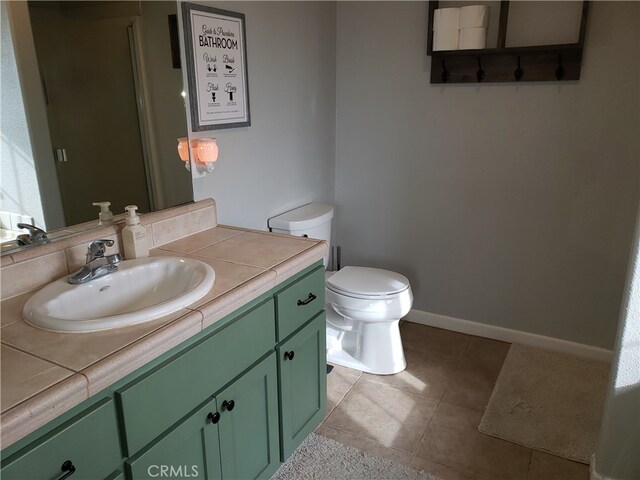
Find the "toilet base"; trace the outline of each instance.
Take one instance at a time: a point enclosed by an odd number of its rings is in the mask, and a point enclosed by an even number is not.
[[[350,330],[345,330],[332,326],[345,320],[327,304],[327,361],[339,365],[373,374],[386,375],[398,373],[405,369],[406,365],[399,328],[399,319],[382,322],[369,322],[353,321],[353,325]]]

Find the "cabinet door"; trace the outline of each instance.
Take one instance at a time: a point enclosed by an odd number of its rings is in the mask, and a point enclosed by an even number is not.
[[[92,480],[109,478],[116,469],[121,468],[122,460],[114,403],[111,399],[103,399],[5,460],[2,464],[1,477],[5,480],[48,480],[60,478],[67,474],[73,480]]]
[[[278,347],[278,360],[280,375],[280,388],[281,415],[282,462],[286,459],[304,439],[310,433],[321,423],[326,413],[326,334],[325,313],[321,312],[308,324],[291,338]]]
[[[214,416],[217,411],[215,399],[211,399],[199,407],[184,420],[173,427],[165,434],[125,462],[128,479],[133,480],[155,478],[221,479],[221,473],[217,422]]]
[[[273,348],[275,341],[275,321],[273,300],[269,300],[236,318],[217,332],[204,338],[144,375],[137,378],[115,392],[119,403],[124,426],[125,456],[132,456],[167,429],[180,420],[208,397],[235,378]]]
[[[243,479],[270,478],[279,466],[279,442],[277,386],[277,370],[275,353],[273,353],[218,395],[217,399],[220,415],[219,427],[222,474],[223,479]]]

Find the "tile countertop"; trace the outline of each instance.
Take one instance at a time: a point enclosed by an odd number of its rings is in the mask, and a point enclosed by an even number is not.
[[[92,333],[55,333],[31,327],[22,320],[22,308],[34,291],[1,302],[1,411],[0,422],[2,447],[6,447],[93,395],[259,296],[323,257],[328,249],[327,242],[226,226],[218,226],[151,250],[151,256],[178,256],[198,259],[212,266],[216,273],[215,284],[211,291],[201,299],[173,314],[146,323],[118,329]]]

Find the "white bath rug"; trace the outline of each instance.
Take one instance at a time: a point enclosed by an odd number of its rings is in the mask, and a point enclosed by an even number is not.
[[[601,421],[603,407],[607,389],[610,367],[609,363],[582,358],[571,355],[517,344],[513,344],[508,353],[479,427],[479,431],[502,439],[573,460],[588,464],[595,447]]]
[[[274,475],[271,480],[303,480],[310,479],[345,480],[438,480],[435,476],[415,470],[387,459],[381,458],[345,445],[325,437],[311,433]]]

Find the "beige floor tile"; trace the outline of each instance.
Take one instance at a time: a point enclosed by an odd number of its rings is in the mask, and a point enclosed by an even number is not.
[[[468,335],[437,328],[421,325],[409,322],[404,322],[401,328],[401,333],[403,344],[407,347],[416,349],[426,353],[437,353],[454,356],[461,356],[469,343],[472,337]]]
[[[467,347],[462,356],[462,358],[489,370],[496,370],[499,372],[512,344],[495,340],[478,337],[472,337]]]
[[[409,465],[412,468],[416,470],[426,472],[435,476],[440,480],[486,480],[464,466],[451,467],[434,462],[418,457],[414,456]]]
[[[449,380],[443,399],[446,402],[478,408],[485,408],[490,398],[500,370],[494,366],[487,367],[470,359],[462,359],[453,375]]]
[[[533,451],[533,454],[527,480],[589,480],[589,466],[584,464],[572,461],[542,452],[537,451]]]
[[[376,456],[386,458],[400,464],[408,465],[411,458],[411,454],[400,450],[389,447],[370,439],[354,435],[321,425],[316,431],[316,433],[332,439],[345,445],[353,447]]]
[[[413,348],[405,347],[405,356],[407,363],[407,368],[402,372],[392,375],[379,375],[365,374],[364,378],[370,381],[408,390],[432,398],[441,399],[459,361],[457,357],[429,352],[424,352]]]
[[[477,432],[476,425],[483,413],[469,408],[453,405],[444,405],[440,412],[436,412],[432,421],[427,428],[423,438],[416,452],[417,457],[458,469],[467,474],[471,473],[479,477],[494,480],[525,480],[531,456],[530,449]]]
[[[441,401],[431,421],[430,425],[436,427],[440,427],[453,430],[476,431],[483,415],[483,410],[460,406],[443,401]]]
[[[359,370],[354,369],[340,365],[334,364],[329,362],[333,367],[333,372],[338,371],[347,374],[354,375],[360,378],[363,374],[363,372]]]
[[[327,416],[343,398],[361,376],[361,372],[343,367],[339,366],[335,366],[331,372],[327,377]]]
[[[418,445],[421,437],[438,404],[438,400],[425,397],[414,393],[365,380],[361,377],[325,421],[325,425],[354,435],[365,437],[383,444],[409,453],[413,452]]]

